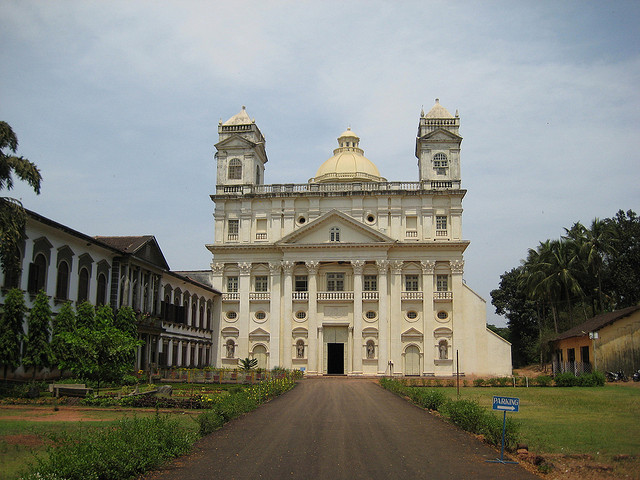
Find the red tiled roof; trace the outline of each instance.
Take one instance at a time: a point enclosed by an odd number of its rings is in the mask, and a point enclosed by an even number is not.
[[[596,316],[583,323],[558,335],[554,340],[559,340],[567,338],[583,336],[591,332],[596,331],[606,326],[611,324],[620,319],[630,315],[640,309],[640,305],[630,307]]]
[[[95,236],[94,238],[117,249],[127,253],[132,253],[136,251],[150,240],[154,238],[152,235],[145,235],[141,236]]]

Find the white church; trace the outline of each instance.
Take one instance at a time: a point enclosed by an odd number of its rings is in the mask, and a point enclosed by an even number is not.
[[[350,128],[341,134],[332,156],[319,166],[313,177],[305,184],[264,184],[267,156],[263,134],[244,109],[218,127],[216,193],[210,196],[215,203],[215,241],[206,247],[212,252],[212,286],[222,293],[215,316],[220,319],[215,364],[219,367],[237,368],[239,358],[254,357],[262,368],[284,367],[304,370],[307,375],[402,375],[431,376],[511,374],[511,344],[487,329],[485,301],[463,282],[464,252],[470,242],[462,238],[462,200],[466,192],[461,185],[459,116],[450,114],[437,100],[431,111],[420,115],[415,151],[418,162],[417,181],[391,181],[382,177],[377,167],[365,156],[358,137]]]

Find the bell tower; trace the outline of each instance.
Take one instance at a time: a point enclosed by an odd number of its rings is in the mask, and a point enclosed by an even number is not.
[[[439,99],[435,99],[435,104],[427,114],[422,110],[417,134],[415,155],[418,159],[419,175],[420,181],[430,182],[435,181],[444,181],[448,182],[461,180],[460,163],[460,146],[462,139],[459,135],[459,129],[460,121],[458,113],[454,116],[439,103]]]
[[[265,148],[265,139],[256,124],[246,112],[246,108],[242,105],[242,110],[225,122],[220,121],[218,127],[219,141],[215,146],[217,150],[215,157],[217,161],[217,185],[256,185],[264,183],[264,175],[265,165],[268,160]]]

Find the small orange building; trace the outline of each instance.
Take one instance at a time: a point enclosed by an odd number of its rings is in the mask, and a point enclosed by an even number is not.
[[[595,316],[583,323],[557,336],[552,342],[552,351],[553,373],[571,372],[577,375],[597,370],[602,372],[611,371],[623,371],[628,375],[640,368],[640,305],[639,305]]]

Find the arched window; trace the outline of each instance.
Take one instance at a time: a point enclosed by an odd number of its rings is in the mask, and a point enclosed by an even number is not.
[[[211,328],[211,308],[209,307],[207,308],[206,327],[207,329]]]
[[[69,267],[66,261],[61,261],[58,266],[57,276],[56,293],[56,299],[61,299],[66,300],[68,297],[69,271]]]
[[[47,262],[45,256],[42,254],[38,254],[35,258],[33,263],[31,263],[29,267],[28,288],[29,293],[36,294],[40,290],[45,288],[45,282],[47,270]]]
[[[107,287],[106,276],[103,274],[98,275],[97,296],[96,301],[97,305],[102,305],[106,304],[107,292]]]
[[[79,273],[78,288],[78,302],[83,302],[88,300],[89,288],[89,273],[86,268],[82,268]]]
[[[439,347],[439,358],[440,360],[444,360],[448,359],[448,344],[447,340],[441,340],[438,345]]]
[[[299,339],[296,343],[296,358],[304,358],[305,352],[305,348],[304,341]]]
[[[242,180],[242,162],[238,159],[233,159],[229,161],[228,172],[228,179],[233,180]]]
[[[196,327],[198,326],[197,307],[196,302],[192,303],[191,314],[191,322],[192,326]]]
[[[257,368],[266,369],[267,367],[267,353],[266,348],[262,345],[256,345],[253,350],[253,358],[258,360]]]
[[[256,166],[256,184],[260,184],[260,167],[258,166]]]
[[[204,305],[200,305],[199,314],[199,325],[201,328],[205,328],[204,319]]]
[[[340,242],[340,229],[337,227],[332,227],[330,230],[330,241],[333,242]]]

